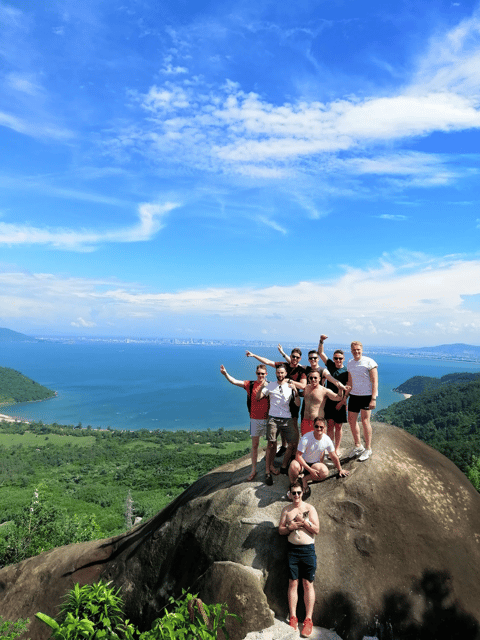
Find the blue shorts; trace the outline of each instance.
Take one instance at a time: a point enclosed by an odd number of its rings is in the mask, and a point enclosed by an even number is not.
[[[290,578],[292,580],[297,580],[300,578],[308,580],[310,582],[314,582],[317,561],[314,544],[302,545],[296,545],[288,542],[288,562]]]

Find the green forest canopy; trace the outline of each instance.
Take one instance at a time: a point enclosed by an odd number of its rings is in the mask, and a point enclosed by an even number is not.
[[[424,390],[409,398],[394,404],[376,413],[375,418],[402,428],[439,451],[455,463],[463,472],[467,472],[473,461],[480,456],[480,374],[449,374],[439,379],[439,384],[431,385],[432,378],[426,378]],[[422,388],[417,376],[398,387],[405,393],[415,393],[414,389]]]
[[[23,375],[19,372],[10,368],[0,367],[0,404],[12,404],[17,403],[43,400],[54,396],[55,392]]]

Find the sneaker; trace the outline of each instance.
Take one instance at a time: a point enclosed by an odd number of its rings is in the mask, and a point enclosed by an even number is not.
[[[285,454],[286,450],[286,447],[282,446],[281,446],[277,452],[275,457],[280,457]]]
[[[289,620],[289,626],[296,630],[298,629],[298,618],[294,616],[291,616]]]
[[[355,447],[349,452],[348,457],[350,459],[358,456],[364,452],[366,450],[365,449],[361,444],[359,447]]]
[[[372,453],[372,450],[370,449],[366,449],[358,459],[360,461],[364,461],[371,457]]]
[[[280,474],[288,475],[288,467],[281,467],[280,470]]]
[[[304,621],[303,625],[302,634],[303,637],[308,637],[312,634],[313,630],[313,624],[312,619],[308,618],[307,617]]]

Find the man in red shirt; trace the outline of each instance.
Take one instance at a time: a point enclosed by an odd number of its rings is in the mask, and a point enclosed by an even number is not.
[[[257,381],[244,381],[238,380],[230,376],[222,364],[220,368],[221,372],[231,384],[245,389],[247,393],[247,406],[249,410],[250,420],[250,433],[252,441],[251,459],[252,463],[251,473],[248,477],[248,481],[252,481],[256,475],[256,469],[260,437],[266,435],[266,429],[269,407],[269,399],[265,397],[259,400],[255,399],[259,387],[263,385],[267,375],[267,370],[265,365],[261,364],[256,369]]]

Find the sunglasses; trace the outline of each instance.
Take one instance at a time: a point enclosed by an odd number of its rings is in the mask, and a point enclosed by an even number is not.
[[[343,357],[335,357],[332,359],[337,360],[343,360]]]
[[[301,491],[292,491],[291,494],[294,495],[302,495],[303,492]]]

